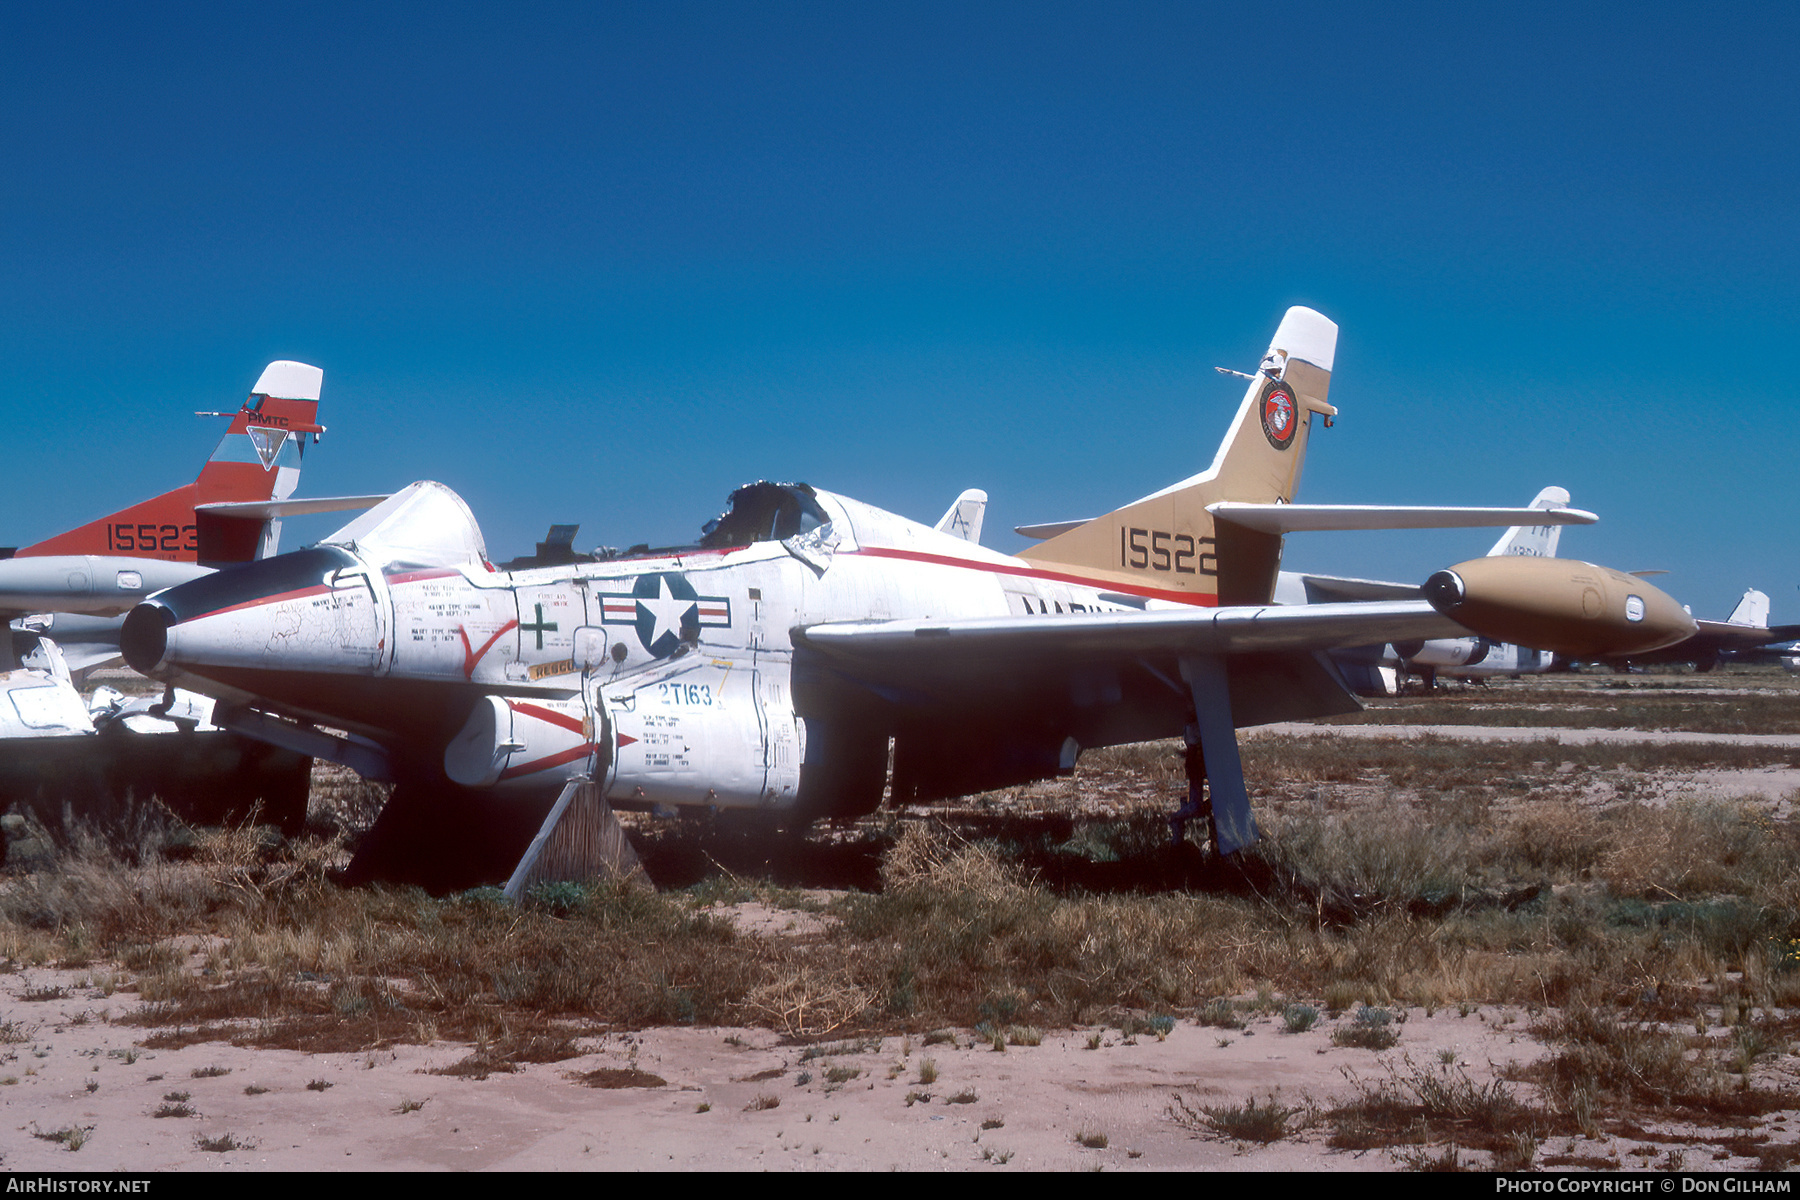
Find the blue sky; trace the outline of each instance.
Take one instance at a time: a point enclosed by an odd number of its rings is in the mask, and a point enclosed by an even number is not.
[[[1564,537],[1564,555],[1672,573],[1657,581],[1701,615],[1722,616],[1747,585],[1770,592],[1776,620],[1800,620],[1793,536],[1800,497],[1795,351],[1800,348],[1800,81],[1787,60],[1800,35],[1798,6],[1191,4],[71,5],[0,6],[0,405],[11,437],[0,542],[23,544],[190,479],[219,432],[193,410],[235,407],[267,360],[292,357],[324,367],[326,440],[309,456],[301,494],[368,492],[434,477],[466,495],[497,557],[525,551],[551,521],[580,521],[579,546],[688,540],[738,483],[798,478],[928,521],[969,485],[990,491],[987,544],[1017,549],[1011,525],[1098,514],[1208,463],[1240,392],[1212,366],[1252,367],[1286,306],[1308,303],[1340,322],[1335,428],[1315,440],[1299,498],[1315,502],[1512,504],[1555,482],[1603,521]],[[1492,532],[1296,535],[1287,566],[1409,580],[1487,549]]]

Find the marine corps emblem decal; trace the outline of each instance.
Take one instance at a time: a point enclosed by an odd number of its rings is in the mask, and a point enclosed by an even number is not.
[[[1298,427],[1298,407],[1292,392],[1280,381],[1270,381],[1264,391],[1261,403],[1261,416],[1262,426],[1269,443],[1278,450],[1285,450],[1291,445]]]

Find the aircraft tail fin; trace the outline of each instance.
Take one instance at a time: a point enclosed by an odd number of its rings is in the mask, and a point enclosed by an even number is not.
[[[309,435],[314,441],[325,430],[316,422],[323,372],[317,367],[281,360],[266,367],[242,407],[230,415],[231,424],[194,482],[16,551],[16,556],[85,555],[123,556],[212,565],[249,561],[274,552],[280,521],[197,511],[197,506],[215,503],[286,500],[298,484],[302,452]]]
[[[1561,529],[1560,525],[1512,526],[1495,544],[1487,556],[1518,556],[1551,558],[1556,556]],[[1560,487],[1550,486],[1540,491],[1528,507],[1545,510],[1567,508],[1572,500],[1568,491]]]
[[[1297,307],[1287,310],[1256,373],[1227,372],[1249,380],[1234,420],[1207,470],[1110,513],[1063,532],[1021,552],[1028,559],[1080,566],[1116,579],[1141,593],[1200,604],[1266,603],[1273,592],[1281,551],[1281,537],[1215,518],[1206,508],[1221,500],[1273,505],[1294,499],[1315,414],[1329,423],[1337,412],[1327,402],[1338,331],[1336,324],[1311,309]]]
[[[979,544],[988,497],[985,491],[978,489],[968,489],[961,493],[952,505],[934,526],[936,530],[962,539],[973,544]]]
[[[1747,590],[1727,619],[1727,623],[1767,629],[1769,621],[1770,598],[1765,594],[1753,588]]]

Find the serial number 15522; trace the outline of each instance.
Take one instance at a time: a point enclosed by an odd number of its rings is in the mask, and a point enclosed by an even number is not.
[[[1216,539],[1158,530],[1120,527],[1120,565],[1132,569],[1213,576],[1217,575]]]

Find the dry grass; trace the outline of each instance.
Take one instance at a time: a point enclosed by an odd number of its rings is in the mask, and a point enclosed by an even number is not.
[[[53,869],[20,874],[0,902],[0,929],[43,932],[58,955],[73,947],[119,959],[152,1006],[144,1021],[227,1028],[235,1039],[321,1050],[438,1037],[478,1042],[557,1033],[557,1024],[759,1023],[788,1033],[987,1024],[998,1032],[1089,1022],[1111,1011],[1189,1012],[1218,1025],[1241,1021],[1221,998],[1262,983],[1288,995],[1322,996],[1328,1006],[1602,999],[1687,970],[1697,977],[1722,966],[1748,971],[1765,996],[1800,990],[1794,971],[1772,967],[1767,947],[1799,928],[1793,833],[1746,804],[1627,805],[1596,812],[1563,803],[1494,817],[1478,834],[1410,811],[1270,813],[1270,836],[1250,857],[1255,887],[1238,893],[1063,894],[1033,877],[1000,841],[973,839],[935,822],[907,822],[883,863],[887,889],[835,901],[827,932],[805,939],[743,938],[693,896],[591,888],[569,909],[514,908],[484,890],[436,900],[415,891],[337,889],[327,878],[328,841],[269,848],[233,830],[200,841],[186,862],[140,854],[136,867],[92,847],[64,854]]]
[[[1310,1118],[1310,1110],[1304,1105],[1294,1106],[1282,1105],[1273,1094],[1260,1106],[1254,1097],[1238,1105],[1203,1106],[1196,1110],[1177,1093],[1168,1107],[1168,1116],[1178,1125],[1197,1132],[1209,1132],[1234,1140],[1268,1143],[1280,1140],[1299,1130]]]
[[[803,963],[791,972],[758,985],[745,999],[744,1004],[761,1022],[794,1036],[809,1036],[830,1033],[855,1021],[874,1006],[877,996],[872,989],[859,983],[847,968],[817,968]]]
[[[1407,1143],[1450,1142],[1457,1146],[1516,1156],[1520,1146],[1514,1135],[1545,1126],[1545,1116],[1520,1101],[1502,1080],[1478,1085],[1461,1068],[1446,1064],[1420,1066],[1407,1057],[1401,1065],[1389,1065],[1383,1078],[1373,1082],[1359,1081],[1357,1097],[1325,1114],[1333,1129],[1328,1143],[1335,1148],[1356,1150]]]

